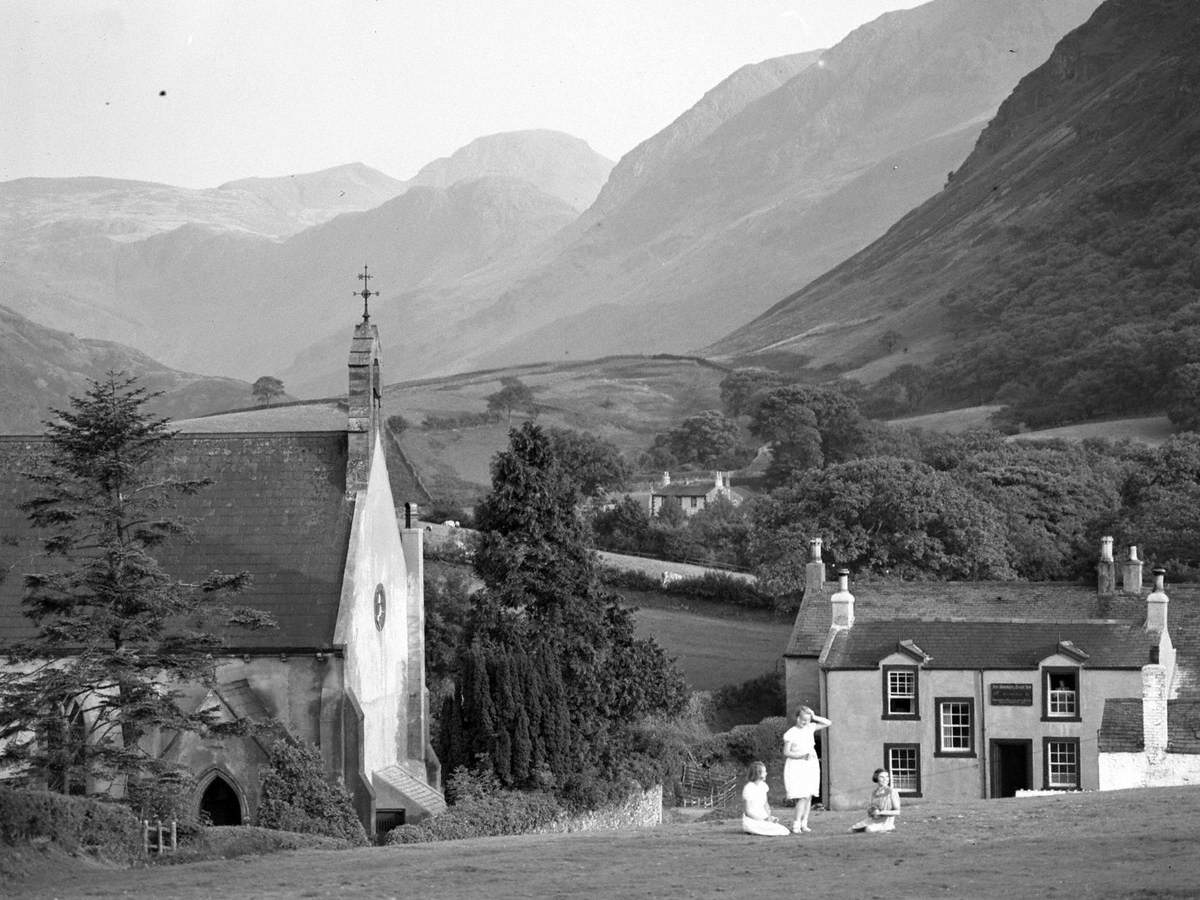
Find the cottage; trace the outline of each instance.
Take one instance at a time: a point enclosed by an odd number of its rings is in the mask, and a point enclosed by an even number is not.
[[[213,707],[226,717],[277,723],[320,749],[328,776],[345,784],[369,835],[404,820],[412,822],[444,808],[438,761],[430,746],[425,682],[422,531],[415,519],[398,524],[381,438],[381,348],[378,331],[365,311],[353,334],[349,359],[348,417],[337,431],[277,433],[179,433],[164,464],[174,476],[212,479],[213,486],[179,502],[178,515],[192,524],[195,539],[160,552],[158,561],[176,578],[196,581],[212,570],[249,571],[255,580],[242,601],[272,613],[279,628],[250,634],[230,633],[227,653],[217,661],[217,685],[212,691],[182,685],[191,703]],[[251,823],[257,814],[265,752],[259,737],[225,738],[187,734],[162,734],[147,749],[184,767],[196,777],[195,809],[217,824]],[[0,483],[0,567],[18,576],[0,579],[0,646],[29,634],[32,627],[21,611],[22,573],[38,565],[39,540],[16,507],[29,489],[22,478],[10,477]],[[0,437],[0,467],[10,475],[24,470],[41,437]]]
[[[1102,543],[1097,590],[1070,584],[986,583],[906,583],[857,586],[852,594],[847,571],[839,572],[836,590],[827,590],[820,540],[811,542],[806,589],[784,659],[788,708],[806,702],[836,722],[824,735],[823,794],[827,805],[838,810],[858,804],[863,781],[875,767],[887,767],[902,795],[943,799],[1006,797],[1027,789],[1094,789],[1117,786],[1095,738],[1105,720],[1129,722],[1134,713],[1127,705],[1109,706],[1116,698],[1142,698],[1144,681],[1153,670],[1156,685],[1179,682],[1185,657],[1194,664],[1196,646],[1178,652],[1168,632],[1162,583],[1147,597],[1142,596],[1142,564],[1134,550],[1121,566],[1121,585],[1118,589],[1110,538]]]
[[[713,504],[719,498],[725,498],[735,505],[739,505],[743,498],[731,488],[729,473],[722,471],[713,471],[711,480],[691,480],[679,483],[672,483],[670,473],[663,472],[661,483],[651,489],[650,498],[650,516],[658,516],[662,510],[664,503],[678,502],[685,516],[691,516]]]

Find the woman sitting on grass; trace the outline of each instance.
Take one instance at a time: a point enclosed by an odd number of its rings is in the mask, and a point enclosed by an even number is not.
[[[875,769],[872,778],[876,785],[869,798],[866,818],[854,824],[850,830],[854,832],[885,832],[895,829],[895,817],[900,813],[900,794],[891,786],[890,773],[885,768]]]
[[[766,780],[766,765],[758,760],[750,764],[748,771],[748,780],[742,791],[743,808],[742,825],[744,833],[767,836],[780,836],[787,835],[789,831],[771,812],[768,800],[768,786]]]

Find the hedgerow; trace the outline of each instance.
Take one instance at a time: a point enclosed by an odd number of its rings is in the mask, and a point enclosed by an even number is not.
[[[63,795],[47,791],[16,789],[0,786],[0,841],[12,845],[28,840],[47,838],[66,851],[88,853],[113,862],[132,863],[143,856],[142,832],[140,823],[128,808],[117,803]]]

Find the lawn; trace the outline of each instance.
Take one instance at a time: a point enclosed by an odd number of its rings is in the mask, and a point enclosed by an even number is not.
[[[268,856],[119,871],[90,868],[80,861],[0,888],[7,898],[84,898],[130,896],[183,900],[207,898],[407,897],[466,898],[592,898],[813,897],[829,900],[844,898],[972,898],[1006,900],[1017,898],[1195,898],[1200,892],[1200,863],[1194,851],[1200,830],[1200,788],[1188,787],[955,803],[918,801],[907,804],[894,834],[852,835],[845,831],[858,812],[814,812],[811,835],[758,839],[741,834],[736,819],[669,824],[651,830],[494,838],[340,851],[295,851]]]

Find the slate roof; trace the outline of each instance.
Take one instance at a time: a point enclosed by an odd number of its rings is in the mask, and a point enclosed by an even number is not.
[[[1114,620],[1141,624],[1145,619],[1145,596],[1151,590],[1148,586],[1140,596],[1128,595],[1098,596],[1095,588],[1076,583],[1054,582],[877,582],[851,583],[850,589],[855,598],[855,630],[865,623],[901,620],[1040,621]],[[818,596],[803,598],[784,656],[818,656],[826,640],[831,622],[829,595],[836,588],[831,585]],[[1175,609],[1182,604],[1171,603],[1168,624],[1172,636],[1176,634]],[[1167,593],[1171,597],[1173,589],[1168,585]]]
[[[1138,669],[1150,661],[1149,651],[1158,641],[1138,624],[1091,621],[1034,621],[1012,622],[949,620],[895,619],[877,622],[856,620],[853,628],[837,632],[824,663],[828,669],[876,669],[880,660],[896,652],[900,641],[910,640],[930,657],[922,666],[927,669],[1035,669],[1040,661],[1059,651],[1059,642],[1068,640],[1087,654],[1086,668]]]
[[[250,571],[255,583],[237,602],[271,612],[280,623],[277,629],[229,634],[231,650],[331,649],[348,547],[353,504],[344,498],[347,457],[346,431],[326,432],[215,434],[181,434],[172,439],[170,455],[161,463],[172,475],[212,478],[213,484],[191,497],[180,498],[176,512],[194,531],[194,540],[173,542],[155,553],[161,564],[174,576],[187,581],[199,580],[216,568],[225,572]],[[31,626],[22,613],[23,573],[44,567],[38,538],[16,505],[29,491],[29,483],[17,473],[29,468],[31,456],[45,445],[41,438],[0,436],[0,557],[0,643],[30,634]]]
[[[666,485],[659,485],[653,488],[651,492],[653,496],[706,496],[714,490],[716,486],[714,480],[685,483],[673,483]]]
[[[1109,698],[1105,703],[1098,740],[1098,748],[1100,753],[1138,753],[1144,751],[1142,708],[1142,700],[1138,698]],[[1168,753],[1200,754],[1200,701],[1186,699],[1168,700]]]

